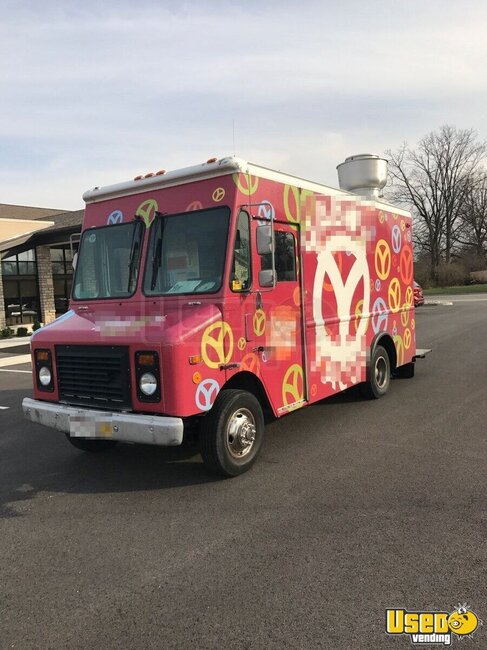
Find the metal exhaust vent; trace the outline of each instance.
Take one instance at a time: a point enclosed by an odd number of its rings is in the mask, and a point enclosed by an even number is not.
[[[370,154],[360,154],[349,157],[342,163],[337,166],[339,185],[341,189],[361,195],[370,198],[375,199],[381,196],[381,191],[386,184],[387,178],[387,160],[376,155]]]

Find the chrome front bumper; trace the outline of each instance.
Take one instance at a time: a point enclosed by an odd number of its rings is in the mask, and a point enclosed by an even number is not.
[[[145,415],[132,413],[107,412],[69,406],[62,404],[45,402],[28,398],[24,398],[22,405],[24,416],[33,422],[62,431],[73,437],[79,437],[117,440],[122,442],[148,444],[164,446],[176,446],[182,444],[183,436],[183,422],[181,418]]]

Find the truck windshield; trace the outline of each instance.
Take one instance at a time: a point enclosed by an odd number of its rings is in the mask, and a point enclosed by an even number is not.
[[[128,297],[133,294],[136,288],[144,226],[138,219],[128,223],[89,229],[83,233],[77,263],[73,291],[73,298],[79,300]]]
[[[222,284],[229,223],[230,211],[226,206],[214,209],[204,210],[168,216],[161,216],[152,224],[144,282],[144,294],[149,295],[167,295],[213,293],[219,290]]]

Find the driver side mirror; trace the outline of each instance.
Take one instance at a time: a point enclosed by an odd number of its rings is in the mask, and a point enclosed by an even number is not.
[[[265,224],[257,227],[256,232],[256,241],[257,251],[259,255],[263,255],[268,254],[272,252],[272,226]]]

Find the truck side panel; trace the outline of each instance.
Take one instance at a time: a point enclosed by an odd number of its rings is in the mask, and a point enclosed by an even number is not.
[[[265,330],[270,333],[277,310],[287,309],[301,319],[301,301],[304,297],[305,344],[300,336],[294,338],[295,349],[291,352],[288,367],[274,362],[279,351],[269,335],[261,337],[260,342],[264,352],[253,351],[255,366],[270,398],[274,412],[278,415],[329,396],[365,380],[367,363],[372,346],[379,336],[388,335],[394,343],[398,366],[410,362],[415,354],[415,327],[412,284],[413,280],[412,229],[411,219],[395,212],[391,207],[349,195],[323,195],[266,179],[241,174],[235,179],[238,189],[237,204],[250,205],[249,212],[262,223],[271,218],[287,224],[300,242],[299,274],[303,273],[302,288],[293,286],[285,300],[283,294],[261,289],[265,310]],[[258,290],[259,256],[254,252],[254,291]],[[286,387],[292,387],[291,394],[286,394]]]

